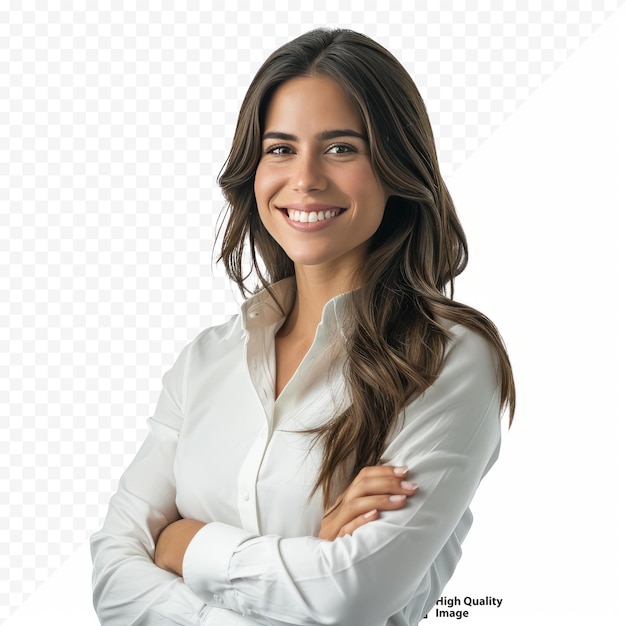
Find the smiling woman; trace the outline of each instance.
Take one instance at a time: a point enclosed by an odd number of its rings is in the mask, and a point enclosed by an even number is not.
[[[313,30],[280,48],[261,66],[243,102],[230,155],[219,181],[227,201],[220,258],[246,298],[240,313],[224,325],[207,329],[188,345],[164,379],[164,389],[150,424],[150,436],[122,478],[102,530],[93,536],[94,602],[102,624],[268,625],[323,624],[381,626],[417,624],[436,601],[453,572],[472,519],[468,506],[478,485],[499,454],[501,412],[508,403],[512,419],[515,391],[508,357],[495,326],[481,313],[452,299],[454,278],[466,267],[466,240],[437,164],[433,136],[423,102],[411,78],[389,52],[365,36],[346,30]],[[260,284],[247,284],[253,274]]]
[[[265,119],[261,157],[256,170],[254,189],[260,218],[267,231],[295,264],[296,277],[300,272],[323,272],[324,281],[335,281],[334,291],[341,293],[349,290],[355,283],[356,273],[363,263],[369,241],[380,225],[388,196],[372,168],[369,149],[361,116],[344,91],[333,79],[322,76],[292,78],[277,89],[270,101]]]

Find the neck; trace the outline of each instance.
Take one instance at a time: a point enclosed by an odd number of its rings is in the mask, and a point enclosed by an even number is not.
[[[280,331],[280,335],[312,340],[318,325],[321,320],[322,312],[325,304],[335,297],[350,290],[355,287],[352,277],[329,276],[328,271],[322,268],[304,268],[296,266],[295,270],[296,286],[296,297],[293,307]]]

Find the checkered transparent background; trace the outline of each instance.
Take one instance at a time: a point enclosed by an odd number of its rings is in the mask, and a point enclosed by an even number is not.
[[[145,421],[155,406],[162,376],[184,345],[202,329],[236,312],[236,294],[213,264],[214,225],[223,203],[214,181],[228,152],[239,104],[254,72],[273,48],[315,26],[345,25],[375,37],[405,64],[426,99],[437,138],[444,174],[451,174],[623,2],[518,2],[353,2],[350,10],[335,9],[336,2],[314,2],[311,9],[293,9],[291,2],[86,2],[0,2],[0,502],[0,621],[25,600],[101,523],[116,482],[146,433]]]

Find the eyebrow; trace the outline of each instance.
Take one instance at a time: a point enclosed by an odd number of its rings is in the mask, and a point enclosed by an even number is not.
[[[317,139],[322,141],[335,139],[341,137],[355,137],[367,142],[367,138],[363,134],[351,129],[338,129],[336,130],[330,130],[319,133],[316,137]],[[297,141],[298,137],[292,134],[274,131],[264,133],[262,140],[271,139],[275,139],[287,141]]]

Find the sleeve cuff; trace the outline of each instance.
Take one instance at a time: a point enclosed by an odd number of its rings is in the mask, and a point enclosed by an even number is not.
[[[232,556],[237,547],[254,535],[239,528],[218,522],[213,522],[207,524],[196,533],[186,550],[183,560],[183,576],[186,584],[202,599],[211,606],[238,610],[236,599],[236,594],[231,585],[229,574],[229,567]]]

